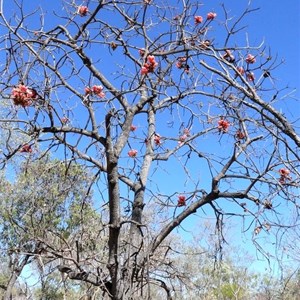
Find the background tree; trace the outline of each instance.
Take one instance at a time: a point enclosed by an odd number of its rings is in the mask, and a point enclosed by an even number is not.
[[[64,161],[51,160],[46,156],[37,160],[29,156],[14,172],[18,175],[13,183],[8,182],[6,178],[2,177],[1,182],[1,219],[0,223],[1,229],[1,243],[2,257],[8,259],[4,273],[6,277],[2,284],[6,292],[4,299],[10,299],[15,283],[25,267],[29,265],[34,265],[41,271],[36,273],[36,278],[40,272],[41,284],[47,273],[51,274],[56,269],[59,263],[64,264],[64,254],[70,260],[78,261],[79,257],[85,260],[85,268],[89,263],[89,255],[94,255],[96,248],[96,240],[98,236],[98,230],[101,230],[101,216],[97,215],[92,208],[90,189],[91,179],[87,172],[78,165],[68,164]],[[97,230],[90,230],[92,226],[97,226]],[[82,248],[86,249],[83,256]]]
[[[284,202],[286,215],[298,210],[297,197],[300,137],[296,131],[295,120],[289,115],[289,120],[277,107],[287,91],[274,84],[273,76],[279,64],[262,42],[253,46],[241,35],[244,17],[256,10],[248,6],[239,18],[233,18],[223,4],[217,12],[194,1],[178,1],[174,3],[162,1],[89,1],[87,5],[80,5],[74,1],[60,3],[56,12],[44,14],[42,7],[17,1],[12,6],[2,0],[0,13],[2,30],[1,47],[6,59],[2,65],[1,93],[4,105],[1,122],[6,138],[2,156],[3,168],[15,155],[36,156],[37,160],[50,151],[67,162],[85,165],[94,175],[97,199],[94,207],[102,217],[100,224],[92,222],[91,228],[84,227],[83,236],[99,233],[105,244],[94,256],[74,258],[66,252],[52,251],[54,239],[39,239],[44,251],[59,263],[58,270],[70,279],[84,281],[98,287],[111,299],[149,299],[152,286],[161,286],[169,300],[174,294],[160,267],[165,267],[168,256],[169,243],[168,238],[172,231],[197,212],[199,216],[214,215],[216,220],[217,249],[221,250],[224,237],[222,230],[227,217],[235,216],[243,220],[244,230],[253,232],[253,239],[260,251],[267,256],[260,239],[276,228],[286,228],[292,225],[291,220],[277,214],[278,207]],[[27,136],[23,143],[15,146],[10,137],[10,132],[19,132]],[[157,218],[147,219],[147,207],[152,207]],[[8,17],[10,8],[14,11],[13,18]],[[154,223],[159,216],[160,223]],[[78,212],[79,206],[72,211]]]

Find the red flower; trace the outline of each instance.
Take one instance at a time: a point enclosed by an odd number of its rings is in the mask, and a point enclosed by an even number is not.
[[[207,20],[214,20],[212,19],[216,18],[217,14],[212,12],[209,12],[207,15]]]
[[[32,153],[32,148],[31,147],[33,146],[26,144],[22,146],[20,150],[21,153]]]
[[[178,61],[176,63],[176,67],[180,69],[184,66],[183,65],[182,62]]]
[[[88,11],[88,7],[86,6],[79,6],[78,9],[78,14],[82,17],[87,15]]]
[[[255,80],[255,76],[254,73],[250,72],[248,73],[247,73],[246,77],[248,81],[253,82]]]
[[[288,169],[282,168],[279,170],[280,175],[284,177],[288,177],[290,173],[290,171]]]
[[[129,157],[134,158],[137,156],[138,151],[134,149],[130,149],[132,150],[129,150],[128,155]]]
[[[238,130],[235,135],[235,137],[239,140],[240,140],[245,138],[245,134],[240,130]]]
[[[186,64],[187,58],[185,57],[179,57],[177,58],[176,67],[180,69],[184,68],[185,73],[187,73],[188,75],[190,68],[188,64]]]
[[[290,171],[289,170],[285,168],[281,168],[279,171],[280,175],[279,181],[281,184],[285,184],[287,180],[291,180],[292,179],[290,175]]]
[[[221,118],[218,122],[218,126],[219,132],[227,133],[230,125],[229,121],[222,119]]]
[[[130,128],[131,131],[135,131],[137,128],[137,126],[133,125],[131,125]]]
[[[146,63],[141,69],[141,74],[144,75],[148,74],[149,71],[148,66]]]
[[[245,73],[245,71],[243,67],[237,67],[237,71],[242,77]]]
[[[92,89],[88,87],[85,87],[85,95],[89,95],[92,94]]]
[[[101,98],[105,97],[105,93],[103,91],[103,86],[99,85],[99,86],[94,85],[92,88],[93,93],[100,97]]]
[[[32,104],[32,100],[37,98],[37,92],[33,89],[31,89],[26,86],[22,84],[19,84],[18,86],[12,89],[11,98],[12,98],[15,105],[21,105],[22,107],[26,107],[31,105]]]
[[[194,16],[194,20],[196,25],[202,23],[203,21],[203,17],[201,16]]]
[[[256,60],[255,56],[254,56],[250,54],[248,54],[245,60],[247,63],[252,64],[256,62]]]
[[[183,195],[179,195],[178,197],[178,201],[177,206],[179,207],[186,206],[186,197]]]
[[[154,142],[157,146],[161,145],[161,136],[159,134],[155,134],[154,138]]]

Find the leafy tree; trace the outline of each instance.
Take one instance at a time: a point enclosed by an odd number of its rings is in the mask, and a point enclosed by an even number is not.
[[[97,198],[95,207],[103,219],[93,218],[90,226],[81,226],[80,205],[62,207],[59,203],[60,193],[52,193],[51,207],[34,206],[36,202],[28,201],[10,211],[14,221],[18,214],[25,217],[7,230],[22,231],[28,212],[35,217],[32,229],[26,235],[26,248],[17,244],[13,254],[33,252],[37,244],[30,241],[32,237],[38,236],[39,246],[57,265],[57,270],[70,279],[84,281],[100,288],[106,296],[112,299],[150,299],[151,286],[160,286],[168,300],[173,298],[172,285],[166,283],[174,274],[164,272],[168,256],[170,233],[195,214],[215,216],[219,250],[224,242],[223,229],[227,217],[235,216],[244,220],[244,229],[253,232],[253,239],[260,251],[267,254],[259,240],[277,228],[293,226],[288,218],[278,218],[276,214],[280,203],[285,203],[286,215],[298,210],[297,197],[300,137],[293,117],[279,112],[278,106],[286,90],[272,83],[278,64],[263,43],[251,46],[242,36],[244,18],[256,10],[248,6],[239,18],[233,18],[223,4],[215,13],[208,5],[203,7],[196,1],[108,1],[104,0],[88,1],[88,6],[71,2],[55,2],[52,12],[44,13],[43,7],[24,1],[16,1],[8,7],[1,1],[1,48],[5,55],[5,62],[1,67],[1,95],[5,104],[1,121],[6,138],[1,161],[4,167],[10,159],[17,156],[42,159],[47,151],[68,162],[84,165],[93,173]],[[65,225],[73,228],[84,241],[98,237],[103,244],[86,244],[84,253],[81,246],[68,230],[62,234]],[[71,225],[60,220],[63,213],[79,215]],[[18,144],[9,137],[11,132],[20,132],[27,137]],[[33,189],[28,186],[23,189],[29,196]],[[146,212],[152,206],[152,219]],[[9,9],[14,10],[14,18],[10,18]],[[9,239],[12,247],[17,242]],[[75,188],[67,185],[73,194]],[[43,217],[46,210],[50,218]]]
[[[66,252],[70,260],[74,260],[82,252],[79,248],[85,247],[86,262],[94,245],[97,235],[97,230],[91,233],[90,226],[97,225],[99,230],[101,219],[92,208],[91,197],[88,193],[91,181],[90,175],[80,167],[51,159],[47,157],[34,161],[27,160],[15,171],[17,175],[15,181],[11,182],[3,176],[1,180],[1,219],[0,224],[2,233],[0,243],[3,257],[8,257],[5,272],[7,276],[2,285],[6,292],[4,299],[10,299],[14,285],[21,274],[25,266],[33,263],[43,270],[45,265],[60,256],[63,263],[61,252]],[[51,267],[56,269],[58,261]],[[46,274],[41,273],[41,279]],[[77,253],[71,253],[76,249]]]

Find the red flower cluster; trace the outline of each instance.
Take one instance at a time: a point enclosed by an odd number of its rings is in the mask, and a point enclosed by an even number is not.
[[[216,18],[217,14],[212,12],[209,12],[207,15],[207,20],[212,20]]]
[[[32,153],[32,146],[27,144],[26,144],[22,146],[20,150],[21,153]]]
[[[92,88],[88,87],[85,88],[85,95],[89,95],[94,94],[101,98],[104,98],[105,97],[105,93],[103,91],[103,86],[99,85],[99,86],[94,85]]]
[[[33,89],[31,89],[24,85],[23,84],[19,84],[18,86],[12,89],[11,98],[12,98],[15,105],[21,105],[22,107],[26,107],[31,105],[33,100],[37,98],[37,94],[35,90]]]
[[[134,149],[130,149],[132,150],[129,150],[128,155],[129,157],[134,158],[137,156],[138,151]]]
[[[147,61],[143,66],[141,70],[141,74],[144,75],[148,74],[149,73],[153,73],[155,68],[159,64],[155,61],[155,57],[153,55],[149,55],[147,58]]]
[[[185,69],[183,70],[187,73],[189,73],[189,69],[190,69],[189,65],[187,64],[186,63],[187,58],[185,57],[179,57],[178,59],[177,57],[176,67],[180,69]]]
[[[87,6],[79,6],[78,9],[77,13],[82,17],[87,15],[88,11],[89,11]]]
[[[248,54],[245,60],[247,63],[252,64],[256,62],[256,60],[255,56],[254,56],[250,54]]]
[[[222,119],[221,118],[218,122],[218,126],[219,132],[227,133],[230,126],[230,125],[229,121]]]
[[[291,180],[292,179],[290,175],[290,171],[288,169],[282,168],[279,170],[280,176],[279,181],[281,184],[285,184],[287,180]]]
[[[186,206],[186,197],[183,195],[179,195],[178,197],[178,201],[177,206],[179,207]]]
[[[202,23],[203,21],[203,17],[201,16],[194,16],[194,20],[196,25]]]

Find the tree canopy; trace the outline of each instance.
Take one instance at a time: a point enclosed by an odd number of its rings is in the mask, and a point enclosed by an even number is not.
[[[243,232],[250,236],[259,251],[268,258],[269,250],[264,247],[264,239],[269,237],[279,250],[282,245],[280,235],[298,223],[299,173],[299,120],[280,106],[289,96],[289,89],[278,85],[273,76],[281,64],[264,42],[252,45],[245,36],[247,17],[257,10],[250,4],[235,18],[224,4],[215,9],[195,1],[116,1],[98,0],[80,4],[76,1],[57,1],[51,8],[23,1],[8,2],[0,0],[1,51],[1,151],[0,161],[3,172],[1,199],[3,210],[2,233],[1,248],[15,257],[41,263],[67,280],[74,280],[98,289],[107,299],[150,299],[159,286],[166,299],[173,299],[179,288],[171,280],[179,274],[174,266],[176,254],[172,239],[175,230],[197,217],[200,223],[208,217],[214,218],[216,240],[209,256],[221,260],[227,220],[237,219]],[[229,299],[242,299],[247,293],[239,283],[229,281],[217,290]],[[206,247],[200,241],[200,247],[206,252]],[[17,165],[13,173],[11,165]]]

